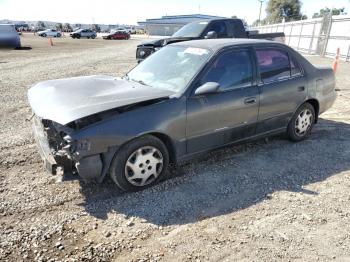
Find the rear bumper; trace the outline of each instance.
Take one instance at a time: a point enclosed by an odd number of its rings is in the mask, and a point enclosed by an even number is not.
[[[21,43],[19,37],[18,38],[6,39],[0,39],[0,48],[19,48],[21,47]]]

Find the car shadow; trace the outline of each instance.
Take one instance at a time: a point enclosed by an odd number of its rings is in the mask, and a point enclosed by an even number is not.
[[[350,170],[350,125],[345,123],[321,119],[315,127],[311,135],[307,140],[297,143],[292,143],[280,136],[214,151],[201,158],[179,167],[171,174],[171,178],[149,189],[134,193],[121,193],[108,177],[102,185],[98,185],[81,181],[81,191],[85,198],[83,205],[88,213],[97,218],[106,219],[109,212],[121,213],[130,216],[142,218],[153,224],[162,225],[185,224],[208,218],[230,213],[247,208],[260,202],[271,198],[271,194],[277,191],[290,191],[317,196],[318,192],[305,188],[307,185],[322,181],[343,171]]]
[[[22,46],[18,48],[15,49],[18,50],[30,50],[33,48],[29,46]]]
[[[4,47],[0,47],[0,50],[10,51],[13,50],[30,50],[33,48],[29,46],[22,46],[20,47],[14,48]]]

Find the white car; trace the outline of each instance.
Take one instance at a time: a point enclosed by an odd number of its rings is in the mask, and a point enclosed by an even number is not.
[[[57,29],[47,29],[43,31],[39,31],[37,34],[40,36],[45,37],[61,37],[62,33],[61,32],[56,30]]]

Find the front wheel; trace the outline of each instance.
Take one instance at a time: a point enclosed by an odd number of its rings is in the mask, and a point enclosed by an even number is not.
[[[131,141],[124,145],[116,154],[112,162],[110,170],[110,175],[112,179],[117,185],[121,189],[125,191],[138,191],[156,184],[159,180],[167,171],[169,160],[168,150],[162,141],[155,137],[150,135],[147,135]]]
[[[314,107],[310,104],[309,103],[305,103],[301,106],[300,106],[293,116],[288,125],[287,132],[288,138],[292,141],[296,142],[304,140],[310,133],[314,125],[315,121],[315,111]]]

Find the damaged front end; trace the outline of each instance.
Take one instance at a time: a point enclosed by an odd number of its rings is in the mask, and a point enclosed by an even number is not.
[[[37,116],[33,116],[33,124],[34,136],[38,146],[41,157],[43,160],[47,170],[54,175],[72,174],[77,172],[82,178],[89,179],[95,178],[100,176],[102,172],[102,160],[100,154],[89,156],[85,156],[81,152],[89,151],[90,144],[89,141],[85,140],[77,142],[72,139],[70,135],[74,132],[74,129],[62,125],[50,120],[42,119]]]

